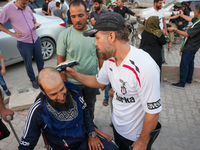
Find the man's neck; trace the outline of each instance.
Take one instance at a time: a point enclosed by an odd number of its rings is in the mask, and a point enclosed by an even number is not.
[[[116,60],[116,65],[119,66],[123,61],[126,57],[130,51],[130,47],[131,48],[128,42],[127,43],[123,43],[119,42],[120,43],[116,44],[116,47],[115,56],[114,56]]]

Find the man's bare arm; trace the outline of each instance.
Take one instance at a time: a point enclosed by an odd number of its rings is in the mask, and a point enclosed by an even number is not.
[[[163,21],[163,25],[165,32],[164,34],[167,35],[168,34],[167,31],[167,27],[164,16],[162,19]]]
[[[59,65],[61,63],[65,62],[66,56],[62,56],[57,54],[57,65]],[[60,73],[63,80],[63,81],[67,81],[66,76],[67,75],[63,72]]]
[[[0,31],[2,31],[14,37],[18,37],[18,38],[22,37],[22,34],[19,32],[14,32],[16,33],[11,32],[7,29],[0,23]]]
[[[180,35],[184,36],[185,37],[189,37],[189,34],[187,32],[179,30],[175,28],[171,27],[170,28],[169,26],[168,31],[173,32],[175,32],[179,34]]]
[[[192,18],[194,18],[183,14],[183,12],[184,11],[180,10],[180,17],[181,17],[190,22],[192,22]]]
[[[96,21],[94,18],[91,18],[90,21],[92,26],[94,26],[94,25]]]
[[[3,102],[2,96],[0,93],[0,114],[4,120],[4,121],[8,122],[8,119],[7,121],[6,116],[10,115],[12,118],[13,119],[14,112],[13,111],[6,108]]]
[[[82,74],[77,72],[74,67],[68,67],[67,66],[66,71],[63,71],[67,76],[76,80],[83,84],[83,85],[94,88],[99,88],[104,89],[106,85],[100,84],[97,80],[95,75],[88,75]],[[67,60],[66,62],[68,62]]]
[[[158,120],[159,116],[159,113],[155,114],[152,114],[146,113],[146,115],[144,119],[143,127],[142,132],[138,141],[137,141],[132,144],[133,148],[133,150],[146,150],[148,143],[150,139],[150,132],[154,130],[155,130]]]

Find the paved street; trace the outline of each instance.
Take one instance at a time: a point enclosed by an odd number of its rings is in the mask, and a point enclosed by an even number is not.
[[[199,80],[195,80],[190,86],[188,83],[184,89],[178,89],[171,86],[169,82],[175,82],[170,79],[165,78],[161,83],[161,97],[163,108],[159,120],[162,125],[162,129],[157,139],[153,145],[153,150],[200,150],[200,84]],[[7,67],[7,72],[4,78],[11,92],[13,97],[20,91],[29,91],[32,87],[31,83],[28,78],[23,62]],[[103,106],[102,104],[104,97],[103,91],[100,95],[97,96],[97,100],[95,108],[95,123],[99,129],[113,136],[112,128],[109,126],[111,113],[110,110],[110,104],[107,106]],[[14,119],[12,123],[20,139],[23,132],[26,116],[29,110],[22,110],[20,111],[15,111]],[[170,51],[166,51],[166,56],[167,66],[179,66],[180,61],[180,57],[178,53],[181,44],[175,44]],[[0,142],[0,149],[5,150],[17,150],[18,144],[16,140],[12,131],[7,123],[5,123],[10,131],[11,131],[11,135],[7,138],[1,141]],[[45,67],[56,67],[56,54],[52,59],[45,62]],[[195,68],[200,68],[200,51],[198,51],[195,58]],[[45,150],[44,145],[41,137],[35,149],[36,150]],[[34,61],[33,64],[35,72],[37,74],[37,69]],[[144,27],[140,26],[139,29],[140,34]],[[39,89],[34,91],[39,93]]]

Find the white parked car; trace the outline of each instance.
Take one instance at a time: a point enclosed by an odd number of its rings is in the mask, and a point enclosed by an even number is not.
[[[56,51],[56,42],[59,34],[62,30],[66,29],[65,24],[63,20],[57,17],[51,16],[42,16],[34,13],[34,15],[36,19],[37,22],[41,24],[40,28],[37,29],[37,32],[41,40],[41,44],[42,48],[43,59],[46,60],[50,59]],[[21,61],[23,60],[17,48],[17,42],[15,38],[1,31],[0,32],[0,49],[3,55],[5,61],[5,65],[7,66]],[[9,21],[2,25],[12,32],[14,32],[11,25]],[[0,12],[1,14],[1,9]]]

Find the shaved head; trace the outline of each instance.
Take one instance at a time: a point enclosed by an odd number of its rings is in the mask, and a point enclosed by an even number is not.
[[[51,86],[56,84],[56,82],[57,84],[59,80],[63,80],[62,79],[59,73],[55,68],[51,67],[46,67],[48,68],[45,68],[41,71],[40,72],[37,78],[37,80],[38,84],[42,91],[45,91],[44,87],[43,89],[44,85],[49,85]]]
[[[70,107],[72,106],[72,98],[70,93],[67,89],[64,82],[61,77],[60,73],[54,68],[50,67],[46,67],[48,68],[45,68],[41,71],[40,72],[37,78],[38,86],[39,84],[40,89],[44,95],[46,95],[48,102],[55,108],[59,110],[66,110]]]

